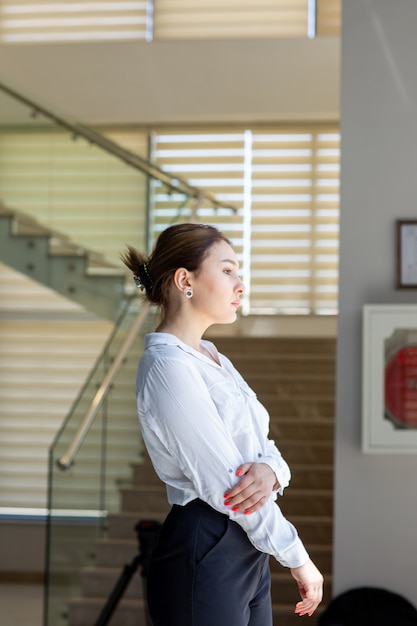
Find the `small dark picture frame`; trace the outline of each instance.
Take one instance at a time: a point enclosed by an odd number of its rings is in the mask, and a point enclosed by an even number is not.
[[[408,219],[396,220],[397,259],[396,289],[417,289],[417,220]]]

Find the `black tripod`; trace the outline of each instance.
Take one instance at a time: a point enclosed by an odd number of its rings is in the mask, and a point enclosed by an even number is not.
[[[138,540],[139,552],[130,563],[124,566],[123,570],[101,612],[94,626],[106,626],[131,579],[141,564],[141,574],[143,581],[145,604],[146,622],[147,626],[152,626],[148,610],[146,599],[146,579],[149,563],[151,551],[156,543],[161,526],[159,522],[152,520],[141,520],[135,525],[135,529]]]

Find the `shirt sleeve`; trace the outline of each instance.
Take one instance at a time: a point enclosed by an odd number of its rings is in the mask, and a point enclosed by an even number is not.
[[[294,527],[283,515],[279,507],[272,498],[258,511],[250,515],[234,513],[225,507],[223,493],[232,487],[235,479],[235,468],[245,461],[236,442],[236,437],[232,437],[227,425],[221,417],[207,386],[197,368],[180,359],[157,358],[147,373],[139,403],[144,403],[139,412],[146,444],[148,435],[155,436],[191,483],[198,497],[220,512],[228,515],[244,529],[253,545],[259,550],[273,556],[285,567],[298,567],[307,561],[308,555]],[[275,453],[271,441],[267,461],[276,472],[278,480],[283,473],[279,458],[286,465],[279,453]],[[152,444],[148,450],[152,459]]]
[[[268,464],[274,472],[279,483],[279,487],[277,491],[280,495],[283,495],[284,490],[289,484],[291,474],[288,465],[277,448],[272,440],[268,439],[266,444],[267,448],[267,454],[263,457],[262,462]]]

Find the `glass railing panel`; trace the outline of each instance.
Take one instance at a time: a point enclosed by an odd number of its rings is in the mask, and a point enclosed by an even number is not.
[[[131,482],[130,463],[140,460],[143,451],[138,425],[135,395],[135,384],[137,364],[143,349],[143,337],[152,327],[154,314],[149,313],[105,400],[76,456],[74,463],[66,470],[59,468],[59,462],[73,439],[102,381],[119,350],[141,305],[140,299],[134,299],[123,316],[83,391],[74,406],[72,412],[57,437],[50,451],[48,545],[46,569],[45,626],[66,626],[69,601],[80,594],[80,573],[83,567],[95,562],[95,542],[106,535],[107,513],[119,510],[119,486]]]
[[[9,208],[30,215],[38,220],[42,225],[65,234],[76,244],[104,255],[107,261],[120,266],[119,256],[126,243],[146,248],[148,188],[148,175],[130,166],[112,154],[93,144],[80,135],[75,135],[39,114],[35,114],[32,108],[17,101],[0,90],[1,123],[0,128],[0,201]],[[114,137],[119,141],[124,141],[129,149],[147,158],[148,136],[146,132],[121,130]],[[108,136],[112,138],[110,130]]]

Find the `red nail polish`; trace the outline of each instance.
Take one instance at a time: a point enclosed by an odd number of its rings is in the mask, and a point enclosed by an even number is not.
[[[224,498],[228,498],[230,494],[229,493],[225,493],[224,496]]]
[[[232,511],[238,511],[239,509],[239,507],[238,506],[234,506],[233,508],[232,506]]]
[[[225,506],[229,506],[230,504],[230,502],[228,501],[226,501],[224,502]]]
[[[241,476],[243,472],[242,471],[241,469],[238,469],[236,473],[238,476]]]
[[[245,510],[244,513],[246,515],[250,514],[250,511],[249,510]]]

